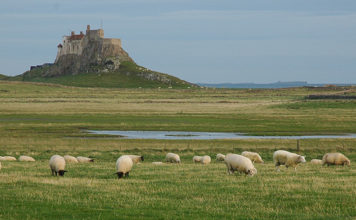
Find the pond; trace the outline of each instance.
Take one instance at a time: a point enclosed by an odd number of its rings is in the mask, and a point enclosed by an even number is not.
[[[332,135],[317,135],[295,136],[253,136],[242,133],[224,132],[194,132],[172,131],[129,131],[101,130],[103,131],[95,130],[86,131],[93,134],[111,135],[115,135],[120,136],[124,139],[151,139],[174,140],[198,140],[221,139],[312,139],[329,138],[333,139],[338,138],[356,138],[356,134]]]

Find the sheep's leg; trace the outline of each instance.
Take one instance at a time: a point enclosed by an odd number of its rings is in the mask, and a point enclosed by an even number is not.
[[[279,172],[280,172],[280,163],[278,161],[276,164],[275,162],[276,171]]]
[[[125,175],[125,177],[129,177],[129,173],[128,171]]]
[[[58,174],[56,170],[55,172],[55,176],[59,175]]]
[[[232,174],[231,170],[232,170],[230,165],[227,164],[226,167],[227,165],[227,170],[228,174]]]
[[[52,175],[53,177],[54,175],[54,170],[51,169]]]

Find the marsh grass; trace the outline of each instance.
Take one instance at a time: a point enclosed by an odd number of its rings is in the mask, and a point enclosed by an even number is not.
[[[244,140],[130,140],[107,136],[100,136],[84,133],[85,129],[212,131],[243,132],[266,135],[280,134],[285,135],[312,134],[356,133],[356,114],[354,101],[307,101],[303,98],[311,93],[327,94],[349,90],[349,88],[299,88],[268,90],[246,90],[206,89],[184,90],[79,88],[35,83],[0,82],[0,154],[13,156],[28,155],[38,160],[34,163],[2,162],[0,174],[0,219],[183,219],[332,219],[354,219],[356,215],[356,168],[356,143],[354,139],[317,139],[300,140],[299,153],[296,147],[296,140],[275,139],[271,140],[250,139]],[[291,168],[275,173],[271,155],[279,148],[306,155],[308,160],[322,157],[325,152],[342,152],[351,159],[351,167],[319,167],[308,163],[300,165],[295,173]],[[214,161],[217,153],[240,153],[245,150],[260,152],[266,164],[256,164],[257,176],[227,175],[225,164]],[[52,154],[94,157],[95,162],[86,164],[67,164],[68,173],[63,178],[51,176],[48,161]],[[134,166],[128,179],[118,180],[114,174],[116,159],[123,154],[139,154],[145,156],[145,162]],[[182,165],[171,164],[153,165],[152,161],[163,161],[167,151],[181,154]],[[192,164],[193,155],[211,155],[212,163],[208,165]]]

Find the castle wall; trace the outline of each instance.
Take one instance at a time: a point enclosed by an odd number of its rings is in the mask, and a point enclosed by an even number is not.
[[[122,51],[121,44],[121,40],[112,38],[104,38],[104,33],[103,29],[94,30],[90,30],[90,26],[86,31],[86,35],[82,35],[81,39],[72,38],[79,35],[74,35],[73,31],[71,36],[64,36],[62,46],[59,46],[55,63],[58,61],[61,56],[66,55],[78,55],[78,56],[82,55],[84,49],[93,45],[97,45],[102,57],[116,56]]]

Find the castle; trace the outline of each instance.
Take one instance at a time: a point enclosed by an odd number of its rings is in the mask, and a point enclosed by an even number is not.
[[[57,63],[60,58],[65,55],[77,55],[81,56],[85,48],[88,48],[89,45],[95,44],[99,46],[101,53],[105,51],[105,54],[102,55],[106,57],[111,56],[117,56],[118,51],[121,47],[121,40],[113,38],[104,38],[104,29],[92,30],[90,29],[90,25],[87,25],[86,34],[84,34],[81,30],[80,34],[76,34],[72,31],[70,36],[63,36],[63,42],[57,46],[58,48],[57,57],[56,55],[55,63]]]

